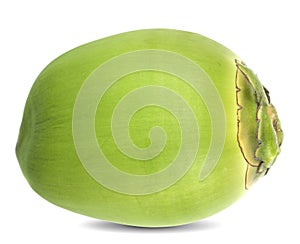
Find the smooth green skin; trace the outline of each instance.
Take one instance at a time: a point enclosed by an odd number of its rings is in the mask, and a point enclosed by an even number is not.
[[[154,29],[125,33],[98,40],[76,48],[62,55],[47,66],[38,77],[31,90],[26,104],[16,150],[21,169],[32,188],[43,197],[54,204],[78,213],[97,218],[123,224],[153,227],[179,225],[192,222],[209,216],[227,207],[237,200],[245,191],[245,176],[247,164],[242,154],[237,141],[237,135],[236,66],[235,61],[238,57],[220,44],[198,34],[174,30]],[[141,72],[124,77],[108,92],[99,104],[107,115],[126,90],[130,91],[140,84],[149,84],[170,86],[185,98],[189,104],[195,111],[200,124],[201,137],[199,150],[195,162],[185,176],[169,188],[152,194],[142,195],[133,195],[123,194],[107,189],[93,179],[84,168],[77,155],[72,136],[72,119],[73,109],[77,94],[84,81],[99,65],[120,54],[145,49],[160,49],[175,52],[187,57],[200,66],[209,76],[214,83],[223,101],[226,118],[226,139],[223,152],[217,165],[210,175],[201,182],[198,178],[209,146],[210,130],[210,119],[205,105],[200,97],[196,95],[192,88],[185,85],[179,78],[157,72]],[[179,129],[175,119],[159,108],[153,107],[142,113],[138,114],[132,119],[130,132],[132,140],[140,147],[145,147],[150,144],[147,133],[153,125],[161,125],[173,139],[159,156],[147,162],[126,159],[117,149],[110,135],[102,124],[107,118],[97,111],[95,128],[99,144],[104,146],[104,151],[115,166],[124,171],[136,174],[149,174],[162,169],[167,166],[178,148],[176,141],[179,135]],[[136,128],[146,131],[143,136]]]

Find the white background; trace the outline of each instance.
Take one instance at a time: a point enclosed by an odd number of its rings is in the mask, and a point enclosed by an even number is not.
[[[299,188],[300,164],[299,160],[300,144],[299,107],[300,26],[300,8],[295,0],[278,1],[256,0],[248,1],[218,0],[194,1],[157,0],[145,1],[117,0],[103,1],[53,1],[14,0],[1,2],[0,7],[1,42],[0,49],[1,84],[0,93],[1,118],[0,133],[1,158],[0,243],[186,243],[299,243],[300,211]],[[257,73],[263,83],[270,91],[272,100],[276,107],[280,116],[285,134],[285,138],[281,154],[266,178],[264,178],[239,201],[224,211],[209,218],[186,226],[160,229],[150,229],[121,226],[82,216],[54,206],[40,197],[30,188],[22,174],[15,156],[14,150],[26,98],[35,79],[41,70],[52,60],[69,49],[90,41],[126,31],[146,28],[172,28],[196,32],[212,38],[233,50]]]

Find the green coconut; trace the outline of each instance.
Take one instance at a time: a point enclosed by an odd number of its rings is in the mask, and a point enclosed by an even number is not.
[[[95,218],[128,225],[154,227],[181,225],[207,217],[227,207],[240,198],[257,179],[267,173],[280,151],[283,135],[275,108],[271,103],[269,93],[262,85],[254,73],[232,52],[218,43],[201,35],[183,31],[164,29],[150,29],[124,33],[105,38],[77,47],[54,60],[40,73],[31,90],[26,103],[16,149],[17,157],[23,173],[32,188],[46,200],[66,209]]]

